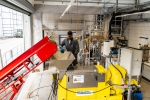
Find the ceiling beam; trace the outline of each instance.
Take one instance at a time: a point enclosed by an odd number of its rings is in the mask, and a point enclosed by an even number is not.
[[[117,3],[115,2],[103,2],[97,1],[89,0],[87,1],[79,1],[77,2],[81,4],[84,3],[88,3],[101,4],[111,4],[115,5]],[[71,1],[63,0],[33,0],[35,1],[48,2],[57,2],[66,3],[64,2],[68,3]],[[134,3],[118,3],[118,5],[134,5]]]

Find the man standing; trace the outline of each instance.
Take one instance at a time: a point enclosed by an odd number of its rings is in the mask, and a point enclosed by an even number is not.
[[[64,40],[63,40],[61,45],[62,47],[65,46],[67,51],[68,51],[72,52],[73,56],[74,54],[75,60],[73,61],[73,66],[69,66],[68,69],[68,70],[72,70],[75,68],[73,67],[74,66],[76,66],[77,62],[77,55],[79,51],[79,45],[78,41],[73,38],[73,35],[71,31],[68,31],[68,38]]]

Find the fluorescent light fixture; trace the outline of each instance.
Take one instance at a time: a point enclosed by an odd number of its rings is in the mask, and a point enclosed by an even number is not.
[[[118,17],[122,17],[134,15],[141,14],[150,13],[150,11],[145,11],[147,12],[138,12],[130,14],[127,14],[116,16],[116,19]]]
[[[72,3],[76,0],[71,0],[67,7],[60,17],[61,18],[62,18],[72,5]]]

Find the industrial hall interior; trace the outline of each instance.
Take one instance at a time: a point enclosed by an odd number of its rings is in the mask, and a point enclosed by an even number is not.
[[[150,0],[0,0],[0,100],[150,100]]]

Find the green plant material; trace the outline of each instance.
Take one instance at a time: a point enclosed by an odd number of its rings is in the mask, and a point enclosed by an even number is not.
[[[52,42],[56,44],[57,46],[57,43],[53,40],[49,39],[49,42]]]

